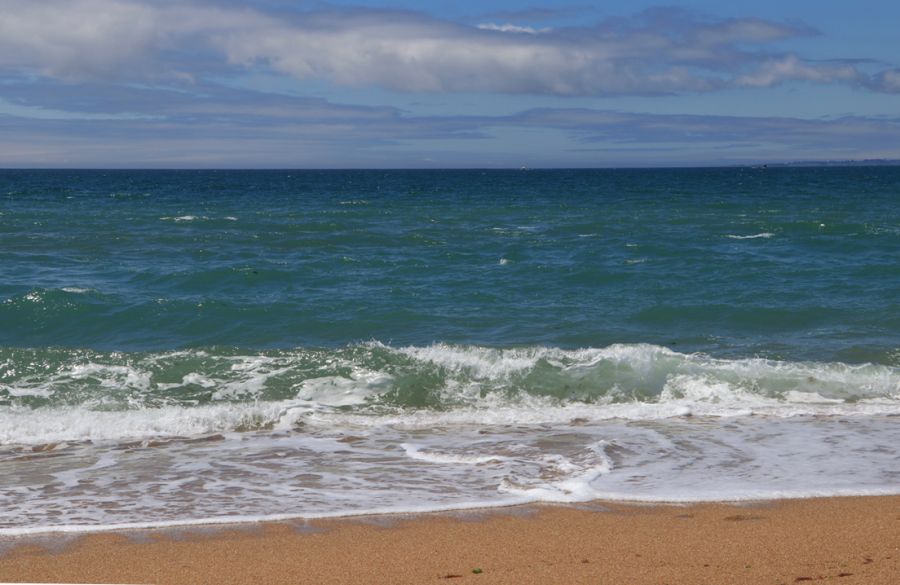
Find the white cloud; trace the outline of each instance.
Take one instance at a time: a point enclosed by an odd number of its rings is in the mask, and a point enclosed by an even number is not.
[[[193,58],[197,58],[192,49],[207,43],[211,35],[237,31],[244,33],[254,30],[263,31],[278,24],[276,20],[254,11],[216,8],[188,3],[144,2],[125,0],[0,0],[0,67],[27,72],[34,71],[46,76],[77,81],[110,78],[144,78],[162,75],[173,77],[188,77],[193,73],[190,61],[186,62],[184,71],[180,69],[166,53],[185,51]]]
[[[520,94],[585,95],[657,94],[710,91],[730,87],[768,87],[786,82],[841,83],[887,92],[900,92],[897,69],[870,77],[851,64],[820,63],[765,50],[772,41],[810,34],[809,29],[756,19],[701,20],[683,11],[663,10],[586,27],[540,30],[509,24],[464,25],[433,18],[421,13],[356,9],[303,12],[286,15],[183,0],[0,0],[0,69],[74,81],[99,80],[195,79],[236,70],[267,69],[300,79],[322,79],[344,86],[379,86],[404,92],[494,92]]]
[[[612,30],[601,27],[535,31],[509,25],[470,27],[409,13],[360,12],[356,13],[318,13],[299,23],[268,30],[213,36],[232,63],[248,67],[262,63],[296,78],[324,78],[341,85],[378,85],[401,91],[452,92],[487,92],[572,95],[646,94],[714,90],[727,84],[728,67],[740,67],[751,57],[716,37],[717,31],[735,29],[735,22],[713,25],[688,24],[689,31],[669,31],[650,26]],[[769,24],[768,38],[776,28],[784,36],[790,35],[790,28]],[[737,41],[750,42],[749,34],[737,35]]]
[[[147,52],[158,34],[159,25],[156,11],[140,4],[102,0],[76,0],[66,5],[56,2],[37,2],[7,1],[0,4],[0,64],[15,68],[33,68],[46,75],[65,77],[92,76],[119,69]]]
[[[508,23],[504,24],[487,23],[477,24],[477,29],[503,32],[518,33],[535,34],[548,32],[553,29],[547,28],[535,29],[531,27],[524,27]]]

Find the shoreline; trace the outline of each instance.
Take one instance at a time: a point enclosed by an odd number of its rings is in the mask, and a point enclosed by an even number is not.
[[[498,503],[480,502],[442,507],[401,510],[383,509],[316,514],[275,514],[263,516],[229,516],[182,520],[173,520],[100,525],[64,525],[18,529],[0,528],[0,543],[16,539],[51,538],[58,536],[68,536],[76,538],[105,534],[122,534],[150,532],[239,529],[246,526],[257,526],[271,524],[366,520],[374,518],[413,518],[443,515],[456,515],[504,513],[518,508],[591,507],[596,505],[639,508],[652,507],[686,507],[716,505],[731,506],[736,508],[762,506],[784,502],[852,498],[900,497],[900,491],[873,490],[865,493],[837,493],[821,495],[787,495],[779,497],[752,497],[715,500],[686,500],[651,498],[618,499],[608,498],[580,501],[529,500]]]
[[[808,580],[834,580],[848,584],[893,585],[900,574],[900,496],[855,496],[743,502],[674,504],[596,501],[583,504],[527,504],[507,507],[406,514],[388,514],[219,525],[202,525],[96,533],[59,533],[0,538],[0,581],[37,581],[119,583],[422,583],[457,579],[490,583],[798,583]]]

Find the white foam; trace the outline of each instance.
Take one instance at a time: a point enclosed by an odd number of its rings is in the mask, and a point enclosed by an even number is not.
[[[34,290],[30,291],[23,296],[22,299],[29,302],[34,302],[36,303],[43,302],[43,294],[39,291]],[[5,300],[5,303],[14,303],[16,299],[10,298]]]
[[[216,386],[217,382],[199,373],[190,373],[183,376],[181,384],[184,385],[198,385],[204,388],[211,388]]]
[[[100,385],[109,388],[119,388],[123,386],[145,390],[150,388],[151,382],[151,376],[149,372],[130,366],[100,364],[92,362],[74,365],[64,373],[72,380],[83,380],[89,378],[96,379]]]
[[[542,471],[540,479],[532,485],[517,478],[513,479],[505,478],[498,487],[498,491],[523,497],[531,501],[573,503],[594,500],[596,491],[591,485],[602,476],[612,471],[613,463],[605,453],[606,441],[599,441],[587,446],[588,458],[581,454],[580,461],[557,454],[544,455],[540,457],[545,465],[549,464],[556,471],[555,478],[553,472]]]
[[[307,424],[301,430],[227,434],[214,441],[172,441],[141,446],[77,445],[42,459],[43,449],[23,458],[4,461],[15,477],[0,496],[0,534],[30,534],[55,531],[72,532],[229,523],[381,513],[401,513],[499,506],[530,502],[577,502],[598,499],[673,502],[900,493],[895,477],[900,472],[896,455],[900,434],[897,422],[883,417],[801,418],[746,417],[726,420],[695,417],[648,422],[571,420],[563,423],[479,425],[406,429],[388,424],[364,429],[333,418],[327,428]]]
[[[92,465],[82,468],[70,469],[48,474],[61,484],[64,489],[72,489],[79,485],[79,479],[86,474],[115,466],[118,462],[118,458],[114,452],[103,452],[97,462]]]
[[[774,237],[776,234],[769,232],[763,232],[758,234],[748,235],[736,235],[730,234],[726,235],[727,238],[739,240],[756,239],[761,238],[766,239]]]
[[[33,387],[25,388],[4,384],[0,384],[0,391],[5,392],[8,396],[15,397],[35,397],[48,398],[53,395],[53,389],[46,387]]]
[[[795,404],[841,404],[845,401],[835,398],[827,398],[816,392],[801,392],[794,390],[786,392],[785,397],[788,402]]]
[[[431,363],[455,372],[465,372],[477,378],[486,379],[502,379],[514,373],[518,373],[531,369],[542,359],[552,360],[561,364],[560,360],[567,357],[579,362],[595,355],[595,350],[575,350],[569,351],[537,346],[509,349],[497,349],[472,346],[458,346],[440,343],[429,346],[410,346],[399,348],[397,352],[423,362]],[[384,347],[374,342],[373,346]]]
[[[184,222],[191,222],[199,220],[208,220],[209,218],[205,216],[185,215],[181,216],[166,216],[158,218],[163,221]]]
[[[188,408],[177,406],[120,411],[93,410],[83,407],[30,409],[25,407],[0,410],[0,445],[36,445],[69,441],[113,442],[173,437],[190,437],[231,431],[244,428],[258,428],[278,421],[286,410],[286,402],[219,404]]]
[[[318,404],[329,406],[345,406],[363,404],[367,398],[376,394],[380,391],[388,391],[392,377],[384,373],[361,370],[356,370],[351,373],[350,377],[332,376],[310,379],[303,381],[297,394],[297,398]]]
[[[438,451],[426,449],[409,443],[404,443],[400,445],[410,458],[422,461],[441,464],[448,463],[454,463],[472,465],[500,462],[506,458],[495,456],[483,456],[467,454],[461,454],[443,453]]]
[[[427,410],[374,416],[328,412],[307,413],[306,423],[323,427],[337,423],[362,428],[373,428],[387,425],[407,429],[428,429],[434,427],[451,427],[473,425],[517,425],[563,424],[573,421],[599,422],[616,420],[629,421],[656,421],[689,417],[726,418],[761,416],[780,418],[793,418],[805,416],[836,417],[900,416],[900,405],[893,403],[866,403],[831,405],[810,404],[784,405],[774,402],[753,408],[740,404],[699,403],[683,400],[663,404],[639,402],[601,405],[581,404],[555,405],[551,399],[533,398],[518,406],[463,408],[444,412]]]
[[[200,527],[298,520],[311,520],[332,518],[408,514],[422,514],[508,507],[530,503],[526,498],[508,498],[500,501],[491,500],[442,505],[434,505],[377,507],[348,511],[314,512],[270,514],[229,514],[205,518],[95,524],[65,524],[10,528],[0,528],[0,536],[26,536],[57,533],[75,534],[156,529]]]

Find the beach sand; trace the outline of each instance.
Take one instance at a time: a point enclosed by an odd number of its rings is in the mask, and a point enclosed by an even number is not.
[[[217,529],[140,531],[91,535],[73,539],[61,535],[3,541],[0,581],[190,584],[372,583],[567,584],[702,584],[719,585],[830,582],[843,584],[892,585],[900,584],[900,496],[837,498],[769,502],[746,505],[638,506],[599,502],[584,506],[528,506],[480,512],[370,517],[233,526]]]

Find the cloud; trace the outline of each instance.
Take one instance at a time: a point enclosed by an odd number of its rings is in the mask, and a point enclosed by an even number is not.
[[[537,29],[530,27],[525,27],[507,23],[505,24],[483,23],[477,25],[477,28],[483,30],[517,33],[535,34],[549,32],[552,28],[545,28]]]
[[[148,51],[157,32],[156,13],[149,7],[134,3],[114,2],[103,0],[83,0],[74,2],[67,8],[56,2],[3,2],[0,6],[0,65],[25,70],[33,69],[45,74],[62,77],[75,76],[94,76],[118,69]]]
[[[19,72],[31,72],[72,81],[107,79],[149,79],[161,77],[188,79],[198,72],[214,72],[216,64],[221,62],[221,56],[211,57],[203,52],[214,35],[264,30],[277,25],[277,21],[257,12],[237,9],[221,9],[201,4],[119,0],[0,0],[0,67]]]
[[[657,114],[574,108],[531,109],[512,115],[416,116],[394,108],[334,104],[328,100],[258,93],[198,82],[191,91],[159,87],[43,81],[0,86],[0,112],[3,100],[15,105],[0,117],[0,166],[170,167],[299,167],[522,166],[615,166],[751,162],[819,158],[900,158],[900,118],[846,117],[833,119]]]
[[[247,66],[262,64],[300,79],[318,77],[343,85],[377,85],[408,92],[492,92],[518,94],[591,95],[659,94],[716,90],[733,84],[733,72],[753,65],[760,57],[738,46],[807,34],[802,29],[754,20],[701,23],[678,11],[676,18],[654,15],[637,19],[611,21],[592,27],[562,28],[540,31],[512,24],[469,26],[434,19],[418,13],[388,13],[379,10],[311,13],[301,23],[269,31],[263,36],[253,33],[224,36],[216,39],[232,63]]]
[[[897,69],[869,75],[852,63],[821,63],[773,50],[774,42],[816,34],[808,27],[750,18],[711,20],[677,9],[655,9],[630,18],[609,19],[591,26],[536,29],[512,22],[475,26],[442,20],[417,12],[360,9],[277,12],[184,0],[0,0],[0,70],[21,74],[37,74],[74,82],[106,80],[191,82],[245,71],[268,70],[299,79],[315,79],[346,86],[378,86],[402,92],[481,92],[569,96],[646,95],[713,91],[732,87],[761,88],[794,81],[846,84],[875,91],[898,92]]]
[[[889,149],[896,156],[900,155],[900,119],[893,119],[850,116],[832,119],[808,119],[785,117],[729,116],[630,113],[624,112],[573,108],[569,109],[534,109],[506,118],[504,124],[561,129],[583,144],[606,143],[625,145],[650,145],[669,144],[692,145],[714,145],[718,148],[731,143],[765,143],[796,151],[813,150],[818,153],[853,151],[864,151],[871,148]]]
[[[324,144],[353,142],[361,148],[404,140],[449,139],[474,139],[484,136],[473,121],[452,117],[410,118],[394,107],[336,104],[323,99],[263,93],[209,84],[196,83],[190,92],[163,86],[131,86],[106,83],[71,83],[42,80],[29,83],[0,85],[0,119],[10,127],[26,128],[30,122],[36,128],[58,128],[61,134],[84,131],[92,133],[91,139],[99,141],[127,134],[137,141],[167,137],[175,142],[182,141],[185,136],[216,137],[228,142],[290,139],[295,134],[302,141]]]
[[[900,68],[881,72],[869,79],[864,81],[865,86],[875,91],[886,93],[900,93]]]
[[[735,80],[735,85],[747,87],[770,87],[784,82],[797,80],[820,83],[827,83],[840,82],[851,84],[866,84],[867,77],[851,64],[812,63],[803,61],[795,55],[787,55],[780,57],[768,59],[763,62],[751,73],[740,76]]]

